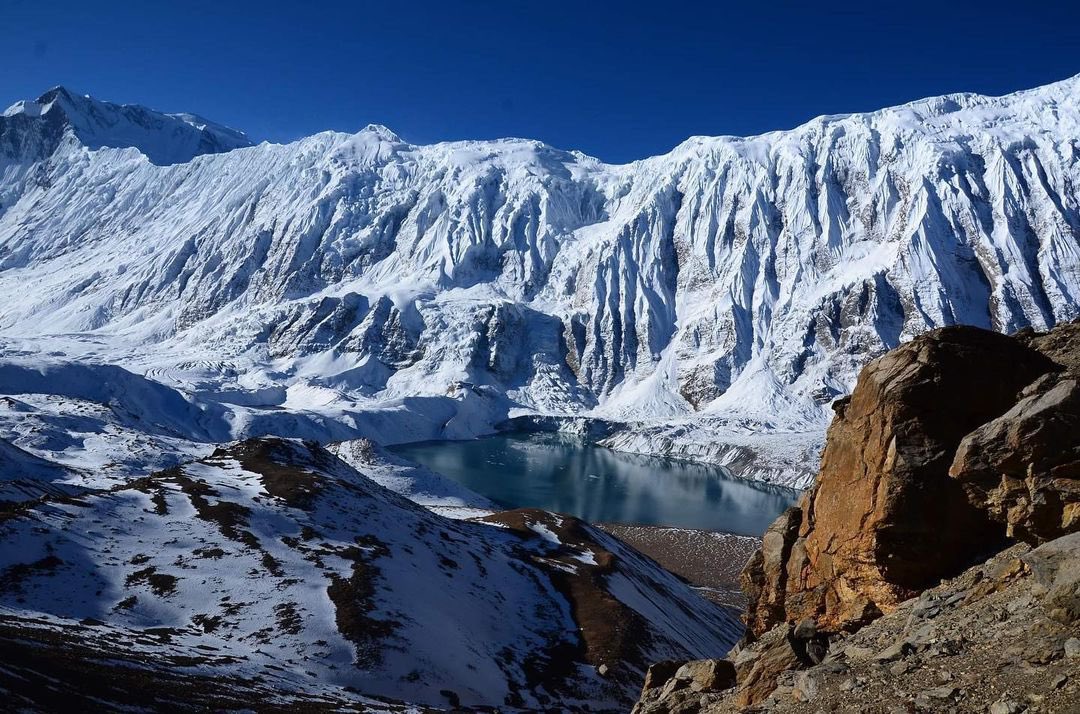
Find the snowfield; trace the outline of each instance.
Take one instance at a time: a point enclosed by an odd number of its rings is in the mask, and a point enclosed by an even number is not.
[[[666,155],[618,166],[522,139],[413,145],[375,124],[353,134],[325,132],[287,145],[251,144],[243,134],[188,115],[172,115],[80,97],[62,88],[11,106],[0,119],[0,338],[4,352],[40,362],[94,362],[121,366],[225,411],[231,438],[264,433],[324,439],[368,437],[378,442],[472,437],[522,415],[586,416],[621,426],[607,441],[613,447],[715,460],[750,478],[805,486],[834,400],[849,390],[863,362],[930,327],[962,322],[1006,331],[1046,327],[1080,315],[1080,220],[1077,210],[1078,77],[998,99],[959,93],[871,113],[820,117],[796,129],[753,137],[693,137]]]
[[[534,710],[553,704],[565,711],[623,711],[635,701],[647,664],[661,659],[702,657],[727,651],[743,633],[735,614],[701,599],[688,585],[612,537],[577,520],[532,510],[497,513],[479,521],[452,520],[438,515],[376,484],[313,442],[266,439],[235,443],[206,457],[115,486],[0,506],[0,644],[23,648],[49,631],[68,635],[42,646],[58,656],[77,646],[89,648],[104,661],[114,649],[124,652],[113,665],[120,682],[133,666],[185,677],[183,687],[164,687],[156,706],[179,696],[189,707],[199,701],[188,689],[220,678],[258,680],[277,696],[306,692],[357,709],[367,697],[393,703]],[[0,693],[41,697],[23,689],[27,679],[51,671],[15,657],[0,666]],[[109,695],[127,707],[147,694],[118,690]],[[74,688],[80,701],[92,691]]]

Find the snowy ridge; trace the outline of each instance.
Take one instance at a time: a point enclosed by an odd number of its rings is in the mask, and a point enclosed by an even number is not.
[[[57,142],[46,157],[35,151],[52,111],[41,101],[17,105],[0,122],[0,290],[0,335],[9,350],[42,358],[115,363],[227,410],[233,438],[256,433],[392,440],[471,437],[524,414],[587,416],[629,425],[607,441],[618,448],[667,452],[726,463],[743,475],[785,483],[806,484],[834,399],[849,390],[862,363],[930,327],[963,322],[1009,332],[1028,325],[1040,329],[1080,315],[1080,216],[1077,198],[1080,77],[1003,97],[954,94],[870,113],[820,117],[796,129],[753,137],[694,137],[667,154],[619,167],[524,139],[411,145],[384,127],[370,126],[355,134],[323,133],[286,145],[242,146],[237,136],[212,130],[223,153],[193,149],[163,128],[161,138],[114,149],[97,139],[78,140],[82,119],[70,120],[76,140]],[[297,416],[291,428],[271,409]],[[201,124],[171,117],[195,132]]]
[[[38,648],[61,655],[76,647],[116,655],[107,676],[125,683],[132,669],[162,669],[185,680],[181,702],[206,702],[194,685],[218,682],[207,705],[214,710],[230,696],[233,682],[259,683],[281,697],[306,694],[355,710],[368,698],[438,707],[496,707],[501,710],[624,711],[636,698],[646,666],[656,659],[698,657],[725,653],[743,632],[734,614],[699,598],[688,585],[615,539],[576,520],[538,511],[514,511],[490,516],[487,523],[446,519],[381,487],[316,444],[269,439],[227,445],[207,457],[116,486],[0,510],[0,634],[5,651],[53,632]],[[0,674],[0,693],[21,686],[28,676],[52,675],[40,655],[23,661],[15,656]],[[142,701],[143,692],[113,692],[120,702]],[[173,684],[160,696],[179,696]],[[13,677],[9,665],[29,671]]]
[[[22,100],[9,107],[0,118],[0,136],[8,131],[15,134],[34,124],[47,127],[57,135],[67,129],[79,143],[91,149],[133,147],[156,164],[182,163],[202,154],[223,152],[253,144],[243,133],[192,114],[163,114],[138,105],[120,105],[76,94],[59,85],[35,100]]]

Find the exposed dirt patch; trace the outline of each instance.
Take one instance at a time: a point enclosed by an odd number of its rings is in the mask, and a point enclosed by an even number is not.
[[[273,439],[252,439],[221,450],[216,450],[211,458],[223,458],[230,457],[236,459],[245,470],[259,475],[264,488],[268,494],[292,507],[304,510],[310,510],[321,489],[318,476],[295,465],[295,455],[286,452],[295,447]],[[307,447],[312,459],[325,460],[325,455],[317,449]]]
[[[385,545],[373,538],[368,538],[359,544],[364,547],[347,548],[335,554],[352,561],[351,573],[349,577],[331,574],[327,594],[335,607],[335,617],[338,629],[344,637],[355,645],[355,665],[362,669],[373,667],[381,661],[381,641],[390,636],[399,625],[397,621],[378,619],[371,615],[376,610],[375,595],[379,570],[373,561],[390,553]]]
[[[197,548],[192,551],[192,555],[198,558],[219,559],[226,554],[223,549],[216,547],[210,547],[208,548]]]
[[[136,490],[150,495],[154,508],[153,512],[157,515],[167,515],[169,512],[165,494],[165,489],[160,480],[151,476],[134,480],[127,483],[124,487]],[[177,470],[171,469],[161,474],[173,473]]]
[[[113,609],[116,610],[126,610],[130,609],[136,605],[138,601],[136,595],[131,595],[116,604]]]
[[[222,534],[230,539],[258,549],[259,545],[258,539],[246,529],[251,511],[243,505],[221,499],[220,494],[205,482],[192,479],[179,468],[174,468],[162,473],[162,476],[174,480],[188,497],[199,518],[217,524]],[[210,503],[211,497],[217,501]]]
[[[529,663],[532,668],[530,686],[553,682],[569,675],[575,660],[587,662],[595,666],[607,665],[612,670],[611,677],[618,678],[623,672],[620,663],[638,660],[642,648],[648,644],[649,635],[647,626],[640,615],[613,597],[606,589],[604,579],[616,567],[616,556],[599,545],[577,518],[559,516],[535,509],[518,509],[494,514],[480,520],[500,524],[528,539],[548,543],[534,528],[539,526],[553,534],[563,546],[554,546],[544,552],[530,551],[521,555],[545,572],[554,586],[566,599],[579,630],[580,642],[573,653],[552,643],[550,650],[556,655],[542,662],[538,660]],[[595,564],[587,564],[578,559],[581,552],[590,552]]]
[[[280,562],[269,553],[264,551],[261,558],[261,562],[263,566],[269,573],[275,577],[281,577],[284,575],[284,571],[281,566]]]
[[[218,629],[222,622],[222,618],[219,616],[213,616],[205,614],[197,614],[192,617],[192,623],[201,628],[204,632],[211,633]]]
[[[298,634],[301,629],[302,621],[298,609],[298,605],[292,602],[280,603],[274,607],[276,621],[280,631],[287,634]]]
[[[63,561],[54,555],[49,555],[31,563],[19,563],[8,567],[0,572],[0,592],[21,592],[26,581],[34,576],[51,572],[63,565]]]
[[[178,578],[169,574],[156,572],[156,568],[151,566],[128,575],[125,580],[125,584],[129,586],[141,584],[145,584],[149,586],[154,593],[160,597],[164,597],[173,594],[175,591]]]

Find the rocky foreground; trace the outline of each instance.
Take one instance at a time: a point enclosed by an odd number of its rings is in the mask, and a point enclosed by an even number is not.
[[[864,369],[850,398],[839,400],[816,485],[772,525],[742,574],[747,599],[747,637],[725,660],[657,663],[650,669],[636,713],[753,711],[988,712],[1080,712],[1080,413],[1080,323],[1070,323],[1043,335],[1027,331],[1008,337],[973,328],[955,327],[932,331],[874,361]]]

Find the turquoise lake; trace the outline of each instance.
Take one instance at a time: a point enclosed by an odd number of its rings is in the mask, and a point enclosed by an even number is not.
[[[668,458],[621,453],[586,443],[573,437],[547,433],[508,433],[467,441],[420,442],[392,447],[394,452],[446,476],[506,508],[535,507],[576,516],[588,521],[704,529],[760,536],[771,522],[797,499],[798,492],[733,478],[722,467]]]

